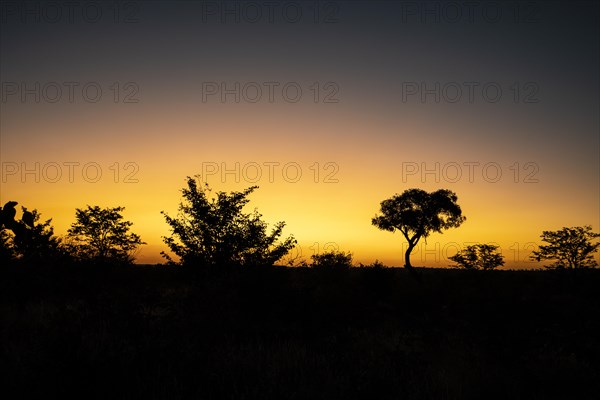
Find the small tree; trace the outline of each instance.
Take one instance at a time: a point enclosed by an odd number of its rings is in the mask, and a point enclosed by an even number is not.
[[[468,269],[475,269],[490,270],[500,266],[504,265],[503,256],[497,252],[498,246],[485,244],[477,244],[473,245],[470,245],[453,256],[448,258],[458,264],[456,266]]]
[[[121,263],[133,263],[135,252],[141,244],[145,244],[137,234],[129,232],[132,222],[123,220],[122,212],[125,207],[103,208],[96,206],[92,207],[88,205],[86,209],[76,209],[76,222],[72,224],[67,233],[67,237],[71,244],[74,254],[85,261]]]
[[[61,246],[61,241],[54,234],[54,230],[51,224],[52,219],[49,219],[42,223],[39,222],[41,216],[35,208],[30,212],[24,207],[22,207],[23,213],[22,221],[27,221],[27,223],[23,222],[19,234],[14,237],[14,249],[19,259],[28,262],[38,262],[43,261],[48,262],[57,261],[65,255]]]
[[[452,191],[443,189],[430,193],[420,189],[409,189],[400,194],[381,202],[381,215],[372,218],[372,224],[380,229],[393,232],[399,230],[408,242],[408,248],[405,253],[405,268],[413,270],[410,260],[410,254],[417,245],[421,238],[427,238],[431,233],[436,232],[440,233],[446,229],[460,226],[465,220],[460,207],[456,202],[458,197]]]
[[[40,224],[40,215],[37,210],[29,211],[24,207],[22,207],[22,215],[20,220],[15,219],[17,202],[11,201],[6,204],[4,208],[0,208],[0,260],[5,262],[16,261],[16,260],[27,263],[38,262],[50,263],[58,261],[65,255],[62,250],[60,240],[54,235],[54,231],[50,219]]]
[[[593,232],[591,226],[580,226],[569,228],[565,227],[557,231],[543,231],[541,237],[542,241],[547,242],[549,245],[540,245],[538,250],[532,252],[531,259],[536,261],[547,260],[556,260],[555,262],[544,267],[554,269],[596,268],[597,262],[592,256],[597,250],[600,243],[593,243],[600,235]]]
[[[346,269],[352,267],[352,254],[348,252],[349,253],[335,251],[332,251],[319,254],[315,254],[311,256],[312,261],[311,266],[314,268],[325,268]]]
[[[267,234],[267,224],[261,220],[262,215],[255,209],[253,213],[247,214],[243,212],[243,208],[249,201],[246,197],[259,187],[254,186],[239,192],[218,192],[215,197],[209,199],[210,188],[207,184],[199,188],[195,179],[187,176],[187,188],[182,189],[183,199],[179,206],[179,214],[175,219],[162,212],[173,233],[170,237],[162,237],[170,250],[178,256],[181,264],[210,266],[211,265],[272,265],[286,255],[295,245],[296,241],[291,235],[280,243],[279,241],[285,222],[277,222],[271,232]],[[175,263],[168,254],[161,252],[170,263]]]

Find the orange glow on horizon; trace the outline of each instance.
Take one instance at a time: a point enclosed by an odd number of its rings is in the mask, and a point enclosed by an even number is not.
[[[176,215],[185,177],[208,172],[207,163],[219,170],[206,178],[214,192],[240,190],[254,184],[261,188],[250,196],[250,208],[257,207],[268,222],[286,221],[285,235],[293,234],[297,239],[304,259],[327,246],[354,253],[355,262],[370,263],[378,259],[389,265],[403,266],[404,237],[380,231],[370,224],[382,200],[414,186],[429,191],[445,188],[455,191],[467,220],[461,227],[433,235],[413,253],[413,264],[446,267],[452,250],[473,242],[498,243],[506,259],[505,268],[528,268],[541,266],[526,259],[542,231],[591,224],[597,231],[600,218],[596,195],[590,192],[589,179],[595,175],[573,176],[556,167],[551,156],[529,157],[519,148],[501,157],[496,156],[496,149],[482,142],[467,146],[453,138],[464,132],[464,124],[437,126],[438,122],[379,116],[375,118],[358,107],[350,114],[336,105],[325,111],[321,108],[283,106],[278,113],[270,112],[267,119],[258,107],[239,106],[234,118],[229,118],[217,105],[214,112],[190,113],[191,105],[180,105],[179,109],[150,107],[150,112],[134,107],[126,111],[109,106],[105,109],[83,112],[75,118],[60,118],[61,108],[38,119],[21,120],[18,111],[3,119],[1,128],[12,131],[11,139],[3,140],[1,154],[3,164],[14,163],[21,169],[11,176],[4,173],[0,203],[13,200],[31,209],[38,208],[43,219],[52,218],[56,233],[62,236],[73,221],[75,209],[90,205],[125,207],[124,217],[134,223],[132,230],[149,244],[142,247],[137,258],[138,263],[161,263],[160,251],[167,249],[160,237],[170,234],[160,210]],[[44,177],[43,168],[50,163],[59,163],[63,177],[54,184]],[[103,176],[96,182],[93,167],[86,179],[82,170],[90,162],[100,167]],[[34,172],[21,176],[23,163],[30,169],[39,162],[39,183]],[[496,171],[492,167],[484,174],[483,169],[486,164],[501,166],[501,180],[494,182]],[[67,162],[78,163],[70,183]],[[523,182],[533,170],[536,183]],[[538,170],[524,168],[527,162],[534,162]],[[478,163],[471,178],[468,164]],[[461,167],[461,178],[456,181],[456,164]],[[419,172],[408,171],[407,162]]]

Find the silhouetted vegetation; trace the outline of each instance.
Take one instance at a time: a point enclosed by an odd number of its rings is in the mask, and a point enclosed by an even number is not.
[[[260,399],[442,399],[595,398],[600,389],[600,291],[600,271],[586,270],[568,280],[556,271],[493,271],[504,262],[495,245],[470,245],[451,259],[473,273],[447,269],[420,269],[420,285],[409,279],[406,271],[376,262],[352,268],[352,253],[333,251],[311,256],[312,263],[293,268],[271,266],[294,246],[293,236],[279,242],[284,223],[277,223],[269,235],[259,212],[247,214],[242,211],[255,187],[209,199],[209,186],[200,187],[189,177],[177,218],[164,216],[174,232],[165,241],[183,264],[211,266],[224,273],[194,273],[213,269],[151,267],[105,268],[133,260],[133,252],[143,243],[121,214],[123,207],[77,209],[75,221],[63,241],[56,238],[49,220],[41,224],[38,211],[24,209],[21,219],[16,219],[16,202],[8,202],[0,212],[0,292],[3,394],[8,398],[19,398]],[[452,191],[428,193],[413,189],[382,203],[382,215],[372,220],[382,230],[400,230],[414,248],[419,239],[465,221]],[[539,247],[538,259],[557,259],[556,268],[595,267],[596,235],[588,226],[543,233],[542,237],[549,245]],[[408,273],[413,274],[408,251],[406,257]],[[43,268],[63,263],[67,268]],[[234,264],[245,268],[220,268]]]
[[[326,252],[312,255],[311,258],[312,261],[311,266],[314,268],[326,268],[345,269],[353,267],[352,260],[352,254],[348,252],[348,253],[336,251]]]
[[[340,270],[274,267],[242,268],[196,280],[189,269],[141,266],[116,269],[73,268],[49,274],[40,269],[2,268],[0,279],[2,393],[4,398],[159,399],[354,400],[441,399],[472,400],[487,399],[595,399],[600,388],[600,316],[597,311],[600,300],[600,270],[582,270],[576,281],[565,280],[558,271],[466,271],[451,269],[421,270],[425,283],[419,286],[403,268],[355,268]]]
[[[358,264],[358,267],[363,268],[379,268],[379,269],[383,268],[387,268],[387,266],[382,262],[377,259],[375,261],[369,264],[365,264],[361,263]]]
[[[597,251],[600,242],[594,243],[600,236],[600,234],[592,232],[592,226],[585,226],[583,227],[565,227],[557,231],[543,231],[541,238],[548,245],[540,245],[538,250],[532,252],[531,258],[537,261],[546,260],[556,260],[545,268],[568,269],[593,268],[597,267],[597,261],[593,258],[593,254]]]
[[[61,241],[54,235],[54,231],[50,219],[40,224],[40,215],[37,210],[29,211],[24,207],[22,207],[22,216],[20,220],[15,219],[17,213],[15,207],[18,203],[10,200],[3,208],[0,208],[0,259],[3,263],[18,262],[27,264],[43,262],[49,264],[59,262],[68,256],[61,245]]]
[[[15,259],[14,250],[12,249],[11,238],[7,231],[0,226],[0,262],[2,265],[6,265],[11,262]]]
[[[503,256],[498,251],[498,246],[486,244],[476,244],[467,246],[466,248],[459,251],[456,255],[449,257],[449,259],[457,263],[457,266],[467,269],[475,269],[490,270],[498,267],[504,265]]]
[[[105,264],[109,263],[118,264],[128,264],[134,261],[135,252],[140,245],[145,244],[137,234],[130,232],[130,227],[134,224],[129,221],[125,221],[121,213],[124,209],[123,207],[103,208],[88,205],[86,209],[76,209],[76,220],[68,230],[67,238],[71,240],[68,244],[71,253],[77,260]]]
[[[171,217],[163,212],[166,220],[172,231],[172,236],[163,238],[170,250],[180,258],[180,263],[186,265],[214,266],[239,265],[272,265],[286,255],[297,243],[292,235],[279,242],[285,223],[277,222],[271,232],[267,234],[267,224],[261,220],[262,215],[255,209],[253,213],[244,213],[243,208],[249,201],[246,197],[259,187],[254,186],[239,192],[226,193],[218,192],[214,198],[209,199],[210,189],[207,183],[199,188],[195,179],[187,177],[187,188],[182,189],[183,199],[179,206],[179,216]],[[163,251],[163,256],[173,264],[174,260]]]
[[[426,239],[433,231],[441,234],[442,230],[460,226],[465,220],[460,207],[457,203],[457,197],[455,193],[449,190],[441,189],[431,193],[418,189],[408,189],[400,195],[397,194],[391,198],[381,202],[380,215],[375,216],[371,223],[380,229],[392,232],[400,231],[408,242],[408,247],[405,253],[405,268],[412,269],[410,254],[417,245],[421,238]]]

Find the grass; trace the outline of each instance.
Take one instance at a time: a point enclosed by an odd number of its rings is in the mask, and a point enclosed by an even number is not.
[[[600,271],[581,271],[575,276],[557,271],[474,271],[420,269],[425,282],[420,286],[403,269],[359,268],[341,271],[300,268],[260,268],[206,272],[165,267],[137,267],[117,269],[67,268],[53,271],[42,268],[2,268],[0,283],[0,312],[1,372],[5,380],[3,391],[19,398],[76,395],[82,398],[180,399],[593,399],[600,390]]]

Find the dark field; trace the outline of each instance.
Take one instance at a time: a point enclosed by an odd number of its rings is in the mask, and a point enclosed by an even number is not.
[[[30,268],[2,268],[0,295],[1,362],[4,398],[53,398],[76,394],[81,399],[164,399],[168,398],[239,399],[593,399],[600,391],[600,271],[578,271],[575,275],[562,271],[490,271],[422,270],[422,286],[401,269],[358,268],[347,271],[273,268],[209,271],[200,272],[166,267],[134,267],[122,269],[110,268],[49,270]]]

